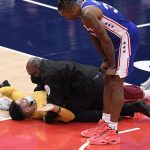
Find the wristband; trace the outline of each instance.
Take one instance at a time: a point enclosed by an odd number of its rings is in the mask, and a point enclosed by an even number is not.
[[[61,111],[61,107],[59,106],[57,106],[57,110],[56,113],[59,113]]]

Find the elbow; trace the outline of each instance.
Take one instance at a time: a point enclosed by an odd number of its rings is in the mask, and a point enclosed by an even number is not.
[[[71,121],[74,120],[75,116],[73,113],[72,115],[67,117],[67,116],[62,119],[61,117],[61,121],[62,121],[66,123]]]
[[[69,122],[73,120],[74,120],[75,116],[73,113],[72,116],[69,118],[65,118],[67,119],[63,122]]]

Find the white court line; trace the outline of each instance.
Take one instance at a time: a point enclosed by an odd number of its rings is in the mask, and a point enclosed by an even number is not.
[[[1,118],[0,116],[0,121],[10,120],[11,118],[12,117],[7,118],[9,117],[5,118]]]
[[[2,49],[9,52],[17,53],[18,54],[24,55],[29,57],[35,57],[34,55],[30,55],[31,54],[24,53],[19,51],[21,51],[13,50],[14,49],[6,48],[6,47],[0,46],[0,49]],[[37,57],[37,56],[36,57]]]
[[[134,129],[130,129],[118,132],[118,134],[120,134],[134,131],[139,130],[141,129],[139,128],[132,128]],[[91,143],[88,141],[82,145],[79,149],[79,150],[83,150]]]
[[[58,10],[57,7],[56,7],[49,5],[38,2],[31,0],[22,0],[26,2],[27,2],[38,5],[49,8],[54,10]]]
[[[150,26],[150,23],[144,23],[146,24],[137,25],[138,29],[139,28]]]
[[[21,0],[27,2],[41,6],[55,10],[58,10],[58,8],[53,6],[42,3],[31,0]],[[150,23],[144,23],[146,24],[137,25],[138,29],[139,28],[150,26]]]
[[[87,141],[87,142],[82,145],[79,149],[79,150],[83,150],[91,143]]]
[[[130,132],[138,130],[140,130],[140,128],[132,128],[134,129],[130,129],[118,132],[118,134],[120,134]]]

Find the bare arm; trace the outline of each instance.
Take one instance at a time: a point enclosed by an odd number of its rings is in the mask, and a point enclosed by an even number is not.
[[[56,120],[59,120],[64,122],[68,122],[74,119],[75,117],[74,113],[67,109],[53,104],[46,104],[44,107],[39,109],[38,111],[43,112],[48,112],[49,111],[57,113],[58,115],[56,118]]]
[[[97,7],[91,6],[92,7],[88,7],[83,10],[82,15],[82,20],[85,25],[89,28],[93,29],[94,33],[96,34],[97,38],[99,41],[101,45],[103,51],[105,55],[108,60],[108,62],[111,66],[115,66],[115,60],[114,49],[113,44],[101,22],[100,23],[100,19],[101,19],[103,15],[102,11],[100,11]],[[98,49],[100,53],[101,53],[100,49]],[[96,42],[95,45],[97,48]]]
[[[89,35],[91,40],[95,46],[98,50],[98,51],[102,57],[103,60],[107,60],[106,54],[105,53],[103,49],[99,40],[94,36],[90,34]]]
[[[57,120],[64,121],[62,122],[67,122],[72,121],[75,117],[74,113],[69,110],[65,108],[61,107],[60,110],[61,111],[57,113],[60,115],[55,119]]]

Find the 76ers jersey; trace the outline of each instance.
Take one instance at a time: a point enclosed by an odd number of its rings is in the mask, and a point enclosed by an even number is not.
[[[128,21],[118,10],[111,6],[105,3],[99,1],[91,0],[88,0],[84,1],[81,7],[82,7],[83,10],[86,7],[91,6],[95,6],[99,8],[100,8],[103,13],[103,16],[101,20],[100,21],[104,26],[104,27],[108,32],[109,37],[111,38],[113,42],[119,39],[116,37],[120,37],[128,30],[128,26],[129,27],[131,22]],[[91,30],[91,34],[95,35],[96,36],[92,31]],[[84,27],[86,28],[85,25]]]
[[[122,78],[127,76],[131,70],[133,63],[135,53],[138,48],[139,44],[139,32],[136,26],[130,21],[121,13],[118,10],[111,6],[107,4],[100,1],[90,0],[86,0],[82,3],[81,7],[82,11],[83,9],[91,6],[94,6],[98,8],[102,11],[103,15],[100,21],[102,23],[108,34],[108,35],[112,41],[114,46],[116,63],[118,69],[117,74]],[[88,28],[84,25],[83,25],[89,33],[97,37],[93,30],[94,29]]]

